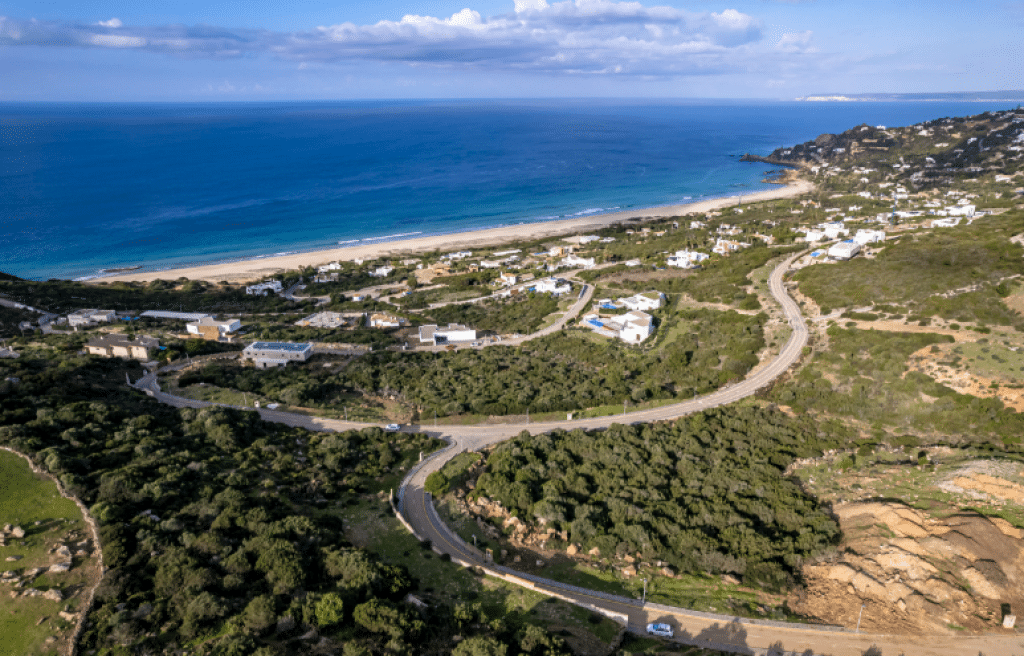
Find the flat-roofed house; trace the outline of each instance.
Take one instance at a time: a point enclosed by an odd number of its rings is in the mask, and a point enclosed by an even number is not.
[[[281,281],[276,280],[272,280],[252,285],[246,286],[246,294],[251,295],[258,295],[265,296],[272,292],[280,294],[283,290],[283,285]]]
[[[584,316],[581,325],[588,328],[597,333],[605,336],[617,338],[625,342],[635,344],[645,341],[654,331],[653,317],[645,312],[635,310],[626,314],[609,317],[603,317],[595,313]]]
[[[155,350],[159,348],[159,342],[156,338],[145,336],[137,336],[134,340],[125,335],[117,334],[108,334],[91,339],[85,345],[86,351],[90,354],[108,358],[119,357],[127,359],[146,360],[151,360]]]
[[[69,327],[86,327],[96,325],[101,322],[113,322],[116,318],[116,312],[112,310],[88,309],[82,309],[69,314],[67,319]]]
[[[837,260],[848,260],[859,254],[862,245],[851,239],[834,245],[828,249],[828,257]]]
[[[381,313],[373,313],[368,318],[368,323],[369,327],[378,328],[398,328],[406,323],[405,319],[391,314]]]
[[[464,342],[471,342],[477,339],[477,331],[460,324],[449,324],[444,329],[435,325],[429,325],[421,326],[419,330],[419,338],[421,343],[430,343],[436,345],[443,345]]]
[[[657,309],[662,306],[664,298],[664,294],[658,291],[647,291],[649,292],[640,293],[630,297],[626,297],[618,299],[618,303],[631,310],[636,310],[645,311]]]
[[[263,368],[283,366],[291,362],[306,362],[312,353],[312,343],[274,342],[255,342],[243,349],[242,360],[252,360],[257,368]]]
[[[571,291],[572,287],[570,283],[560,278],[549,277],[541,280],[536,283],[533,290],[539,293],[549,293],[557,296]]]
[[[211,317],[205,317],[200,320],[188,323],[186,326],[188,333],[209,341],[224,341],[229,342],[234,339],[236,333],[241,327],[240,319],[233,319],[217,320]]]

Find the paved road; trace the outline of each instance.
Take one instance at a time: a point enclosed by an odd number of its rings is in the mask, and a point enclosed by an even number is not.
[[[974,637],[950,636],[908,637],[865,634],[797,624],[770,623],[667,607],[583,589],[490,565],[480,552],[463,542],[438,518],[429,494],[422,489],[427,476],[462,451],[474,451],[508,439],[527,429],[533,434],[556,429],[598,429],[626,421],[634,423],[674,419],[697,411],[724,405],[749,396],[779,376],[798,360],[809,335],[797,305],[784,289],[782,279],[795,255],[778,266],[769,277],[769,289],[781,305],[794,332],[776,358],[739,383],[692,401],[616,416],[559,422],[485,426],[445,426],[438,430],[425,426],[407,426],[404,431],[424,431],[445,440],[450,446],[417,465],[403,481],[399,494],[400,512],[421,539],[429,539],[437,549],[466,564],[486,566],[499,575],[511,576],[516,583],[598,610],[627,616],[629,629],[639,633],[651,621],[669,621],[676,629],[676,640],[694,645],[746,654],[860,656],[875,646],[883,656],[943,656],[954,654],[995,656],[1024,654],[1024,640],[1015,636],[994,635]],[[364,428],[367,424],[305,416],[292,413],[260,409],[260,415],[266,420],[323,431]],[[153,372],[135,384],[160,400],[175,406],[206,407],[210,403],[185,399],[160,392]],[[188,363],[179,363],[161,371],[182,368]]]

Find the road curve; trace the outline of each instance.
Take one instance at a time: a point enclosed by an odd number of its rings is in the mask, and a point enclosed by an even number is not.
[[[505,440],[525,430],[535,434],[555,429],[600,429],[622,421],[624,417],[602,417],[573,421],[493,426],[453,426],[430,432],[448,442],[448,446],[415,466],[403,481],[399,493],[399,512],[418,538],[430,540],[435,549],[466,565],[478,566],[515,583],[610,615],[625,616],[630,630],[639,634],[650,621],[670,622],[676,629],[676,641],[695,646],[744,654],[862,656],[874,647],[880,655],[941,656],[952,654],[983,654],[987,656],[1021,654],[1024,642],[1013,635],[965,636],[894,636],[853,632],[842,628],[754,620],[674,608],[588,590],[494,565],[481,552],[464,542],[441,521],[424,486],[427,477],[463,451],[474,451]],[[731,403],[752,394],[781,375],[800,358],[809,334],[797,304],[784,289],[783,276],[798,253],[776,267],[769,278],[770,291],[781,306],[793,332],[777,357],[739,383],[695,400],[628,414],[625,419],[632,423],[674,419],[691,413]]]

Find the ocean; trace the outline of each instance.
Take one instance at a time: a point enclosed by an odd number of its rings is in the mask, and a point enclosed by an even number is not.
[[[585,100],[495,101],[379,101],[323,103],[198,104],[0,104],[0,271],[32,279],[88,279],[103,269],[139,266],[152,270],[507,225],[532,223],[617,210],[630,210],[761,190],[767,165],[738,162],[744,152],[759,154],[865,123],[899,126],[946,116],[961,116],[1016,106],[1005,102],[890,102],[824,103]]]

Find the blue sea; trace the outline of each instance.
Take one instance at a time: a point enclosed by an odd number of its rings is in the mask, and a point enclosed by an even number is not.
[[[960,116],[1013,107],[1014,103],[885,102],[881,103],[643,102],[621,100],[525,101],[406,101],[264,104],[0,104],[0,271],[32,279],[90,277],[107,268],[141,265],[151,270],[522,223],[525,236],[537,222],[618,210],[628,210],[761,190],[767,165],[738,162],[743,153],[767,154],[774,149],[863,124],[898,126],[946,116]]]

